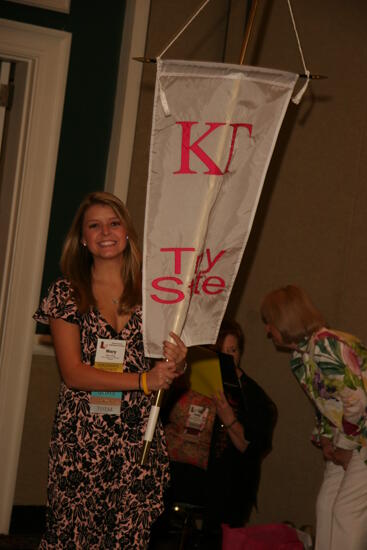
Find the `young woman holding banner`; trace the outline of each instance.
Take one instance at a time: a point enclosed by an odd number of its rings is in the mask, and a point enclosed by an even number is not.
[[[276,346],[292,352],[291,368],[298,381],[316,407],[317,423],[312,440],[322,451],[326,464],[323,482],[317,500],[316,550],[366,550],[367,544],[367,349],[356,337],[326,328],[324,318],[301,288],[290,285],[269,293],[262,302],[261,311],[267,332]]]
[[[80,206],[65,241],[61,262],[64,277],[54,282],[34,317],[42,323],[49,323],[62,380],[50,445],[46,533],[41,542],[40,549],[146,549],[149,539],[151,525],[163,509],[162,495],[169,478],[167,452],[162,428],[159,421],[153,440],[147,465],[140,466],[143,437],[151,406],[151,391],[167,389],[183,367],[187,349],[179,337],[171,332],[172,342],[163,342],[164,360],[153,363],[144,356],[142,338],[141,283],[141,259],[134,228],[126,208],[118,198],[106,192],[96,192],[87,196]]]

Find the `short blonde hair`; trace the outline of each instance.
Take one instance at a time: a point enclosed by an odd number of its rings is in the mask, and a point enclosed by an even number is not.
[[[294,285],[289,285],[273,291],[266,295],[261,305],[261,313],[264,323],[272,325],[278,329],[285,343],[289,344],[298,342],[305,338],[310,336],[316,331],[325,326],[325,319],[318,309],[314,306],[311,300],[305,291],[299,287]]]
[[[79,207],[65,240],[60,263],[63,275],[69,279],[72,285],[76,302],[81,312],[85,313],[90,306],[96,306],[96,302],[92,291],[91,270],[93,259],[87,248],[81,245],[84,215],[92,205],[102,205],[111,207],[123,224],[127,232],[128,238],[126,247],[123,254],[124,258],[121,274],[124,289],[119,301],[119,313],[129,312],[134,306],[141,303],[141,255],[137,240],[137,236],[129,212],[120,199],[111,193],[101,191],[91,193],[86,196]]]

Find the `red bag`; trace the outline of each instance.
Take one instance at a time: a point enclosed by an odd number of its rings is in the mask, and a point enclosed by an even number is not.
[[[237,528],[232,528],[224,524],[222,526],[222,550],[304,550],[303,544],[298,538],[296,531],[287,525],[281,524],[270,524]]]

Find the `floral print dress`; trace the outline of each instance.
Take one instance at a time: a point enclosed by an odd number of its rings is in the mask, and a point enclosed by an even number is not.
[[[168,459],[162,426],[158,423],[149,454],[148,465],[140,466],[143,438],[151,406],[151,398],[140,391],[122,391],[120,415],[91,414],[89,406],[90,392],[69,389],[62,381],[52,432],[49,453],[48,495],[46,532],[40,544],[40,549],[70,550],[145,549],[148,543],[151,525],[163,510],[163,492],[168,482]],[[124,372],[141,372],[149,370],[150,363],[143,353],[141,308],[137,307],[125,327],[118,334],[94,308],[84,315],[79,312],[72,296],[70,283],[65,279],[60,279],[50,287],[48,296],[43,300],[34,317],[39,322],[48,323],[50,318],[59,318],[79,326],[82,358],[83,363],[93,364],[98,338],[122,339],[126,341]]]
[[[307,339],[301,342],[292,356],[291,363],[292,370],[302,387],[317,408],[317,424],[313,434],[313,441],[318,444],[321,436],[332,439],[334,445],[346,449],[356,449],[360,451],[362,459],[367,462],[367,348],[353,335],[323,328]]]

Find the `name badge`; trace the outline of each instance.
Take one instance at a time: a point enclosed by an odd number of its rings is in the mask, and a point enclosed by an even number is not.
[[[189,408],[188,417],[186,423],[186,432],[195,435],[199,435],[204,428],[208,417],[209,409],[208,407],[201,406],[192,404]]]
[[[123,373],[123,363],[126,345],[126,341],[122,340],[106,339],[98,338],[97,345],[94,368],[105,371]],[[120,415],[122,391],[115,392],[97,391],[92,391],[90,398],[90,412],[94,414],[101,414]]]

